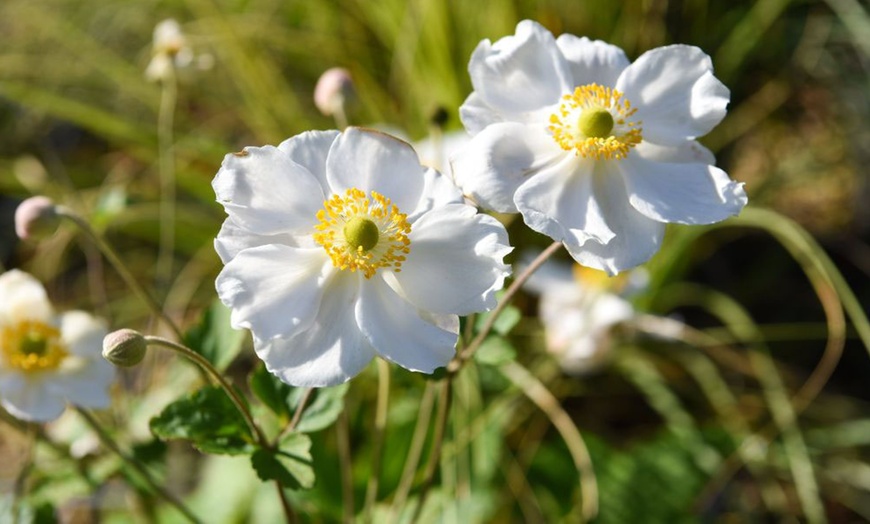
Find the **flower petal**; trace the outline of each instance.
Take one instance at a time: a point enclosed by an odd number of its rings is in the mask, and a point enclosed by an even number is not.
[[[328,184],[326,178],[326,160],[331,146],[340,133],[336,129],[326,131],[308,131],[290,138],[278,145],[278,149],[284,152],[295,162],[304,167],[319,181],[323,192],[327,192]]]
[[[377,276],[362,284],[360,291],[360,299],[356,306],[355,312],[358,324],[366,337],[380,356],[409,370],[427,373],[432,373],[436,368],[446,366],[455,354],[455,346],[458,339],[457,334],[441,328],[425,320],[381,278]]]
[[[726,173],[717,167],[698,163],[663,163],[651,161],[635,155],[629,155],[618,166],[624,177],[631,205],[641,213],[654,220],[687,224],[707,224],[717,222],[738,214],[747,203],[747,197],[742,184],[731,180]]]
[[[473,52],[469,64],[469,71],[474,89],[485,103],[499,113],[512,114],[535,111],[558,102],[560,96],[573,88],[571,74],[567,62],[559,50],[552,34],[538,23],[525,19],[517,25],[515,35],[503,37],[494,44],[484,39]]]
[[[594,83],[606,87],[614,86],[620,74],[629,66],[630,62],[622,49],[599,40],[591,40],[586,37],[579,37],[569,34],[562,34],[556,40],[556,44],[567,60],[572,73],[575,87]]]
[[[279,233],[272,235],[262,235],[248,231],[235,223],[232,217],[227,217],[224,222],[214,242],[214,247],[222,262],[226,264],[240,252],[245,249],[271,244],[278,244],[296,247],[309,247],[310,237],[295,236],[286,232]]]
[[[602,270],[612,275],[624,270],[629,269],[649,260],[659,249],[664,235],[665,225],[650,219],[640,213],[630,205],[625,183],[619,173],[608,170],[602,170],[595,173],[594,188],[595,198],[603,211],[606,224],[615,235],[607,244],[591,241],[581,246],[566,245],[570,255],[582,265]]]
[[[407,213],[407,219],[409,223],[413,223],[422,215],[433,209],[439,208],[450,204],[463,203],[464,199],[462,193],[455,184],[449,177],[434,169],[430,168],[423,173],[424,185],[424,189],[422,195],[418,202],[417,208]]]
[[[459,108],[460,119],[467,132],[472,136],[479,133],[488,126],[505,121],[505,115],[491,107],[485,102],[479,93],[475,91],[470,94]]]
[[[99,350],[98,355],[92,359],[77,358],[78,362],[71,366],[65,366],[49,380],[45,382],[46,390],[66,399],[71,403],[79,406],[98,409],[110,407],[111,401],[108,390],[110,385],[114,379],[115,370],[113,366],[99,356]]]
[[[466,195],[484,208],[504,213],[518,213],[514,198],[517,188],[537,172],[563,157],[565,153],[552,138],[543,126],[533,126],[516,123],[494,124],[473,138],[470,145],[452,159],[452,170],[455,181]]]
[[[246,148],[242,153],[227,154],[212,184],[219,201],[237,224],[253,232],[266,235],[284,232],[308,232],[317,222],[316,214],[322,207],[324,196],[319,180],[303,166],[295,162],[284,152],[272,146]]]
[[[108,330],[105,322],[83,311],[69,311],[60,315],[60,324],[61,338],[71,354],[89,358],[101,358],[102,342]]]
[[[695,140],[686,140],[674,146],[664,146],[644,141],[637,145],[635,150],[637,154],[647,160],[659,162],[692,163],[701,163],[711,165],[716,165],[715,157],[710,150]]]
[[[705,135],[724,118],[730,95],[729,90],[714,76],[711,58],[698,48],[684,45],[673,45],[654,49],[643,54],[621,74],[615,86],[638,111],[633,117],[643,122],[643,135],[645,140],[666,145],[676,145],[685,140]]]
[[[25,272],[12,269],[0,275],[0,319],[0,323],[17,323],[23,320],[39,320],[47,322],[51,320],[54,314],[43,285],[37,279]]]
[[[221,301],[232,309],[231,320],[233,328],[249,328],[257,338],[264,339],[279,337],[289,338],[307,329],[314,320],[323,293],[322,284],[327,274],[332,268],[323,249],[317,248],[306,249],[280,245],[267,245],[244,250],[228,263],[217,277],[216,288]]]
[[[351,188],[357,188],[367,193],[373,190],[391,199],[401,212],[407,213],[417,208],[424,185],[424,167],[420,164],[417,154],[409,144],[388,134],[372,130],[351,127],[346,130],[335,140],[330,151],[326,166],[328,179],[331,191],[338,195]]]
[[[266,365],[267,369],[288,384],[301,387],[325,387],[343,383],[361,372],[376,354],[358,327],[354,312],[354,304],[358,299],[359,275],[338,271],[327,283],[324,295],[316,311],[316,319],[306,330],[291,338],[277,338],[265,341],[255,338],[255,350]]]
[[[560,162],[537,173],[517,189],[515,200],[526,224],[532,229],[564,243],[576,247],[581,246],[590,239],[600,243],[607,243],[615,236],[605,219],[605,211],[595,197],[592,184],[596,161],[566,154]]]
[[[66,406],[65,399],[53,393],[46,391],[45,380],[51,380],[51,377],[30,377],[17,373],[9,373],[0,376],[0,403],[10,414],[22,420],[37,422],[47,422],[55,419],[62,414]]]
[[[478,214],[473,207],[462,204],[452,204],[426,213],[412,225],[412,230],[409,236],[411,249],[401,269],[395,276],[406,299],[419,309],[442,314],[454,314],[463,315],[491,309],[496,305],[495,291],[501,288],[506,277],[509,273],[509,267],[503,263],[503,257],[511,251],[506,230],[498,221],[488,215]]]

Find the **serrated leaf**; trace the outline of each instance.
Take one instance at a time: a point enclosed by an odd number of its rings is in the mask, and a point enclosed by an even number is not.
[[[199,323],[190,329],[185,336],[185,344],[206,358],[220,371],[225,370],[240,351],[246,332],[233,329],[230,323],[230,310],[216,299],[203,313]]]
[[[292,489],[308,489],[313,487],[315,478],[310,451],[311,441],[308,436],[300,433],[292,432],[282,439],[279,450],[258,449],[251,455],[251,462],[254,469],[260,479],[265,481],[276,480],[283,486]]]
[[[507,306],[500,314],[497,318],[492,328],[493,332],[502,335],[507,335],[516,325],[521,320],[522,314],[520,310],[513,306]],[[492,313],[492,312],[477,315],[475,322],[475,332],[479,332],[482,328],[484,324]]]
[[[169,405],[157,416],[151,419],[150,427],[153,434],[163,439],[189,439],[195,448],[207,453],[226,454],[232,455],[250,453],[252,437],[244,420],[226,393],[217,386],[208,386],[185,398],[177,400]]]
[[[485,365],[496,366],[503,364],[516,358],[516,350],[512,344],[506,339],[500,336],[490,336],[483,342],[474,355],[475,360]]]
[[[295,429],[297,432],[308,433],[318,431],[328,427],[337,419],[344,407],[344,398],[349,386],[348,382],[340,385],[316,390],[315,397],[311,403],[304,410],[300,420]],[[299,403],[295,402],[294,408]]]
[[[264,366],[260,366],[252,372],[249,378],[249,382],[251,389],[254,394],[261,402],[286,423],[292,415],[291,406],[291,397],[294,393],[294,389],[266,370]]]

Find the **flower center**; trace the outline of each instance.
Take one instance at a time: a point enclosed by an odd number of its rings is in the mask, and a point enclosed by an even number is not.
[[[351,188],[342,195],[332,195],[324,204],[324,208],[317,213],[318,224],[314,227],[317,231],[313,236],[315,242],[323,247],[336,267],[342,270],[361,271],[366,278],[371,278],[379,268],[389,268],[398,273],[410,250],[410,241],[407,236],[411,229],[406,214],[401,213],[391,200],[372,190],[369,197],[362,190]]]
[[[550,130],[555,141],[566,151],[574,151],[576,155],[586,158],[601,159],[620,159],[625,157],[631,149],[642,141],[642,122],[630,120],[637,110],[617,90],[595,84],[576,87],[573,93],[564,95],[559,109],[550,116]]]
[[[2,353],[3,360],[7,366],[29,373],[56,369],[67,356],[68,352],[60,340],[60,333],[58,329],[42,322],[26,320],[17,324],[0,328],[0,349]]]
[[[576,282],[585,289],[603,292],[619,293],[627,286],[629,278],[629,272],[623,272],[612,277],[603,271],[576,264],[573,265],[573,275]]]

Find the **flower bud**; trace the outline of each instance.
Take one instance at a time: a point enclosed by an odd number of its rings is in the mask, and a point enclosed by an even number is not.
[[[319,111],[326,116],[332,116],[343,109],[343,107],[354,95],[354,85],[349,71],[343,68],[335,68],[327,69],[319,78],[315,88],[314,97],[314,102]]]
[[[59,224],[60,220],[57,210],[52,200],[44,196],[34,196],[23,201],[17,208],[15,214],[15,227],[16,233],[21,240],[43,238],[49,236],[55,232]]]
[[[147,343],[142,335],[138,332],[134,330],[125,328],[110,333],[103,339],[103,349],[102,354],[104,358],[116,366],[125,367],[131,367],[140,363],[143,359],[145,355],[147,347]]]

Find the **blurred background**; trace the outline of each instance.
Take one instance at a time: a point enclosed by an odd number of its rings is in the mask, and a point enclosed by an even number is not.
[[[745,521],[800,520],[809,496],[835,522],[870,521],[870,359],[852,324],[834,333],[845,301],[866,312],[870,297],[870,189],[866,175],[870,159],[870,13],[859,0],[641,0],[637,1],[431,0],[4,0],[0,5],[0,258],[3,269],[23,268],[44,281],[60,307],[94,309],[114,327],[148,327],[148,314],[85,236],[66,226],[47,241],[20,243],[13,233],[13,209],[25,197],[43,193],[79,212],[116,247],[132,272],[154,287],[167,312],[190,326],[215,299],[214,278],[222,266],[211,245],[224,217],[210,185],[224,155],[248,145],[275,144],[304,130],[336,127],[312,105],[315,82],[326,69],[340,65],[352,73],[356,95],[348,112],[350,124],[386,126],[417,142],[436,132],[461,130],[457,109],[471,91],[466,62],[480,39],[512,35],[517,21],[533,18],[553,32],[587,36],[621,46],[632,60],[650,48],[677,42],[699,46],[712,57],[716,74],[732,91],[728,117],[702,141],[716,153],[718,165],[747,186],[751,206],[779,212],[711,228],[673,227],[663,250],[649,263],[650,285],[633,299],[638,310],[677,318],[729,346],[730,366],[712,356],[712,367],[684,365],[685,345],[621,335],[615,365],[580,378],[562,374],[544,351],[534,295],[522,296],[516,304],[522,318],[507,338],[519,361],[543,378],[588,440],[601,494],[601,522]],[[577,474],[549,420],[527,402],[516,401],[481,433],[487,449],[467,443],[452,448],[460,479],[442,490],[444,521],[570,521]],[[815,396],[793,405],[791,426],[805,444],[799,463],[811,465],[816,487],[807,495],[777,431],[767,432],[775,416],[770,384],[753,365],[753,344],[761,344],[789,394],[796,394],[825,358],[834,371]],[[191,59],[179,65],[172,87],[146,79],[155,25],[168,17],[179,21]],[[328,472],[335,443],[331,434],[315,446],[315,462],[325,469],[313,491],[296,494],[315,522],[340,519],[340,488]],[[473,393],[457,394],[457,417],[475,421],[508,386],[483,362],[460,385]],[[392,402],[388,443],[406,450],[423,379],[400,373]],[[142,421],[178,393],[157,360],[146,371],[125,375],[120,388],[141,396]],[[155,464],[174,453],[200,465],[171,483],[206,507],[228,488],[206,478],[206,465],[187,447],[156,452]],[[354,445],[365,458],[375,384],[370,377],[353,384],[361,393],[348,401]],[[732,427],[704,386],[719,380],[755,439],[758,468],[746,468],[746,436]],[[161,256],[161,172],[168,165],[175,178],[174,237]],[[807,276],[824,252],[844,281],[821,289]],[[381,496],[389,498],[401,472],[405,452],[386,458]],[[217,521],[244,521],[254,515],[252,490],[247,500],[219,509]],[[549,244],[516,221],[509,223],[512,244],[530,248]],[[228,370],[242,384],[257,360],[245,349]],[[786,239],[797,230],[808,232],[812,247],[795,251]],[[58,503],[83,493],[81,486],[43,496]],[[358,492],[366,485],[365,459],[354,471]],[[130,438],[148,443],[147,429]],[[169,275],[157,275],[160,256]],[[45,471],[45,483],[60,482]]]

